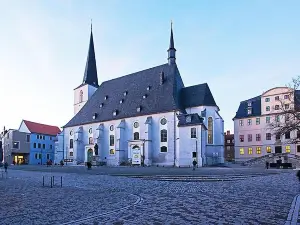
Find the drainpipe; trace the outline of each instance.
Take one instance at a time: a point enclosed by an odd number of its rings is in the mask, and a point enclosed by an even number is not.
[[[65,151],[64,138],[64,133],[65,133],[63,129],[63,150],[62,148],[63,152],[63,162],[65,158]],[[59,143],[59,142],[58,141],[58,143]]]
[[[174,168],[176,165],[176,142],[177,138],[176,133],[176,111],[174,111]]]

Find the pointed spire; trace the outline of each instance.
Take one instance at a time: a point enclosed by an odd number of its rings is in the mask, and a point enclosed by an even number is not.
[[[89,47],[87,59],[84,76],[83,80],[83,84],[88,84],[97,87],[99,87],[98,83],[97,70],[95,55],[94,46],[93,36],[92,29],[92,20],[91,23],[91,30]]]
[[[173,30],[172,26],[173,24],[171,20],[171,29],[170,42],[168,52],[168,63],[169,65],[174,64],[176,64],[176,50],[174,46]]]

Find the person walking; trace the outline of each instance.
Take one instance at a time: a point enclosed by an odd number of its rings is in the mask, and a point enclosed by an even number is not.
[[[197,162],[194,158],[193,165],[193,170],[195,170],[197,163]]]
[[[8,164],[9,163],[5,162],[4,165],[5,172],[7,172]]]
[[[296,175],[298,178],[300,183],[300,170],[298,170],[298,173],[297,171]]]
[[[269,163],[270,162],[266,161],[266,169],[269,169]]]

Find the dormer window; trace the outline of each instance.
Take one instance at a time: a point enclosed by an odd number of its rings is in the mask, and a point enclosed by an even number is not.
[[[113,116],[117,116],[118,112],[116,109],[113,113]]]
[[[97,117],[97,113],[94,113],[93,115],[93,119],[96,119]]]
[[[186,118],[186,122],[189,123],[191,123],[191,116],[187,116]]]
[[[127,96],[128,92],[126,90],[124,93],[124,96]]]
[[[107,94],[104,98],[104,100],[107,100],[108,98]]]
[[[248,102],[248,107],[251,107],[252,105],[252,103],[250,102]]]
[[[151,88],[149,85],[147,88],[147,90],[148,92]]]
[[[247,113],[248,115],[252,114],[252,109],[251,108],[247,110]]]
[[[121,105],[124,101],[122,98],[120,101],[120,103]]]
[[[137,107],[137,112],[140,112],[141,111],[141,107]]]
[[[101,103],[99,107],[102,108],[103,107],[103,103]]]
[[[147,98],[147,94],[145,94],[144,96],[143,94],[143,99],[146,99]]]

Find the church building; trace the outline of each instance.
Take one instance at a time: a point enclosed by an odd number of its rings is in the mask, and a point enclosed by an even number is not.
[[[91,32],[87,61],[82,84],[74,89],[74,117],[63,127],[63,131],[58,139],[63,151],[62,158],[70,164],[83,164],[87,162],[98,163],[103,163],[110,166],[126,165],[169,166],[183,167],[191,166],[195,159],[200,167],[224,162],[224,122],[219,113],[219,108],[216,103],[207,83],[185,87],[176,62],[176,51],[173,36],[172,26],[169,45],[167,63],[117,78],[105,81],[99,85],[92,29]]]

